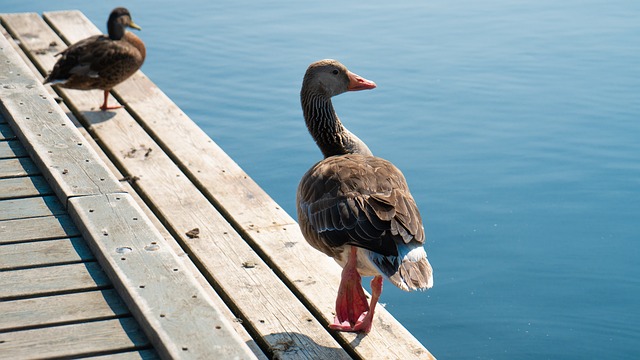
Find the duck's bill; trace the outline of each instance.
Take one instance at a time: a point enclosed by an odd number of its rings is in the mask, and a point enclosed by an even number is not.
[[[348,91],[357,91],[361,90],[374,89],[377,85],[372,81],[368,80],[352,72],[348,72],[347,74],[349,78],[349,82]]]
[[[132,21],[129,23],[129,27],[137,30],[142,30],[141,27],[136,24]]]

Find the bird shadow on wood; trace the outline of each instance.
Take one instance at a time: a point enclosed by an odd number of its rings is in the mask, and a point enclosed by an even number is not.
[[[298,358],[321,359],[329,359],[333,360],[346,359],[352,359],[342,347],[329,347],[318,344],[313,339],[306,335],[293,332],[282,333],[273,333],[265,336],[264,340],[268,349],[261,349],[266,352],[269,357],[275,359],[291,359]]]
[[[90,110],[82,111],[82,116],[85,120],[87,122],[93,125],[101,123],[109,120],[115,117],[119,111],[127,111],[122,108],[120,109],[113,109],[104,111],[102,110]]]

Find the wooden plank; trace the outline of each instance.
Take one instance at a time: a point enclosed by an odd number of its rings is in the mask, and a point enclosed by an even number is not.
[[[0,140],[11,140],[16,138],[16,137],[13,131],[7,123],[0,123]]]
[[[144,216],[128,194],[85,196],[70,199],[70,214],[76,220],[97,257],[114,282],[116,288],[140,323],[161,355],[169,357],[199,357],[208,356],[224,358],[255,358],[250,350],[232,329],[230,325],[200,287],[165,243],[157,231]]]
[[[114,289],[101,290],[35,298],[0,302],[0,332],[4,332],[66,324],[77,322],[82,322],[121,317],[129,314],[129,311]]]
[[[0,222],[0,244],[4,244],[28,241],[52,239],[77,236],[81,234],[67,214],[51,216],[1,221]]]
[[[4,358],[11,359],[68,358],[91,354],[139,349],[148,347],[149,343],[143,332],[132,318],[117,319],[77,324],[5,333],[0,333],[0,352]]]
[[[119,114],[115,116],[108,122],[93,122],[92,113],[83,113],[83,120],[91,122],[91,129],[102,139],[110,139],[103,142],[113,158],[120,161],[121,167],[131,174],[141,174],[135,185],[153,205],[168,226],[180,236],[190,255],[200,263],[208,278],[214,282],[217,291],[226,299],[232,299],[234,310],[243,320],[244,325],[262,338],[264,350],[275,352],[280,351],[282,343],[291,344],[291,348],[303,349],[310,357],[325,358],[349,358],[330,334],[324,329],[272,271],[254,252],[216,210],[145,133],[131,117]],[[198,227],[201,233],[198,239],[190,239],[184,233]],[[241,266],[248,261],[257,265],[249,270]],[[75,100],[78,107],[82,107],[79,100]],[[138,149],[134,154],[132,148]]]
[[[70,238],[64,239],[2,245],[0,247],[0,270],[6,270],[33,267],[48,265],[56,265],[83,262],[94,260],[94,257],[85,242],[82,238]]]
[[[124,189],[132,195],[136,202],[160,232],[167,243],[178,256],[189,271],[202,287],[207,295],[229,321],[241,338],[249,347],[257,358],[263,360],[267,359],[256,343],[243,326],[241,322],[237,320],[235,316],[195,266],[188,256],[180,247],[175,240],[144,202],[132,188],[128,181],[121,182]],[[119,180],[124,177],[117,168],[111,161],[97,144],[90,134],[86,131],[66,106],[64,102],[59,104],[69,117],[84,137],[86,142],[97,152],[99,156],[105,163],[109,169]],[[0,31],[9,41],[15,50],[31,69],[39,80],[43,79],[38,70],[22,50],[4,28],[0,26]],[[46,90],[53,96],[58,96],[49,85]]]
[[[26,176],[39,174],[40,172],[37,166],[32,162],[30,158],[18,158],[14,159],[0,159],[0,179],[12,177]]]
[[[55,196],[41,196],[43,197],[38,197],[14,199],[0,200],[0,221],[33,217],[57,215],[63,214],[65,213],[65,209]]]
[[[189,253],[206,267],[207,276],[215,281],[217,290],[230,295],[222,295],[234,299],[237,310],[243,318],[244,324],[254,332],[261,335],[268,351],[278,352],[283,343],[291,343],[293,348],[303,349],[312,356],[344,358],[348,357],[328,333],[299,302],[269,268],[252,251],[200,193],[159,149],[133,119],[125,114],[118,113],[107,122],[101,121],[91,111],[79,114],[90,127],[93,133],[108,141],[103,142],[113,158],[120,161],[119,166],[131,174],[142,174],[135,185],[145,193],[145,197],[162,201],[162,206],[154,205],[162,214],[164,218],[190,247]],[[190,240],[183,233],[195,227],[199,227],[202,240]],[[91,105],[83,98],[70,97],[74,107],[80,109]],[[248,271],[242,267],[242,263],[256,259],[257,266]]]
[[[160,359],[156,352],[152,350],[144,350],[140,351],[134,351],[122,353],[112,354],[93,357],[87,357],[84,359],[105,360],[155,360]]]
[[[158,88],[139,71],[129,79],[116,87],[114,91],[157,142],[178,164],[180,168],[226,216],[252,245],[266,256],[265,260],[271,268],[278,269],[288,283],[310,306],[313,313],[322,319],[325,325],[332,321],[341,269],[335,262],[307,245],[295,221],[272,199],[230,158]],[[357,334],[343,333],[338,334],[345,346],[356,343],[354,355],[364,358],[381,357],[380,348],[391,358],[431,357],[430,352],[382,307],[376,314],[373,330],[369,335],[363,338]],[[71,42],[96,33],[97,29],[81,13],[75,12],[44,13],[45,18]]]
[[[0,272],[0,300],[8,300],[17,298],[50,295],[75,291],[83,291],[100,289],[109,286],[110,282],[98,264],[94,262],[19,270]]]
[[[43,86],[33,75],[29,69],[7,41],[4,36],[0,36],[0,61],[3,65],[0,69],[0,80],[3,84],[0,88],[0,98],[2,98],[2,112],[9,122],[14,124],[13,129],[17,136],[25,146],[32,158],[52,185],[56,193],[65,205],[68,197],[107,193],[124,192],[117,180],[103,165],[94,151],[84,144],[84,139]],[[51,29],[46,26],[37,27],[37,24],[44,24],[36,14],[22,14],[18,15],[1,15],[4,24],[15,24],[29,28],[29,36],[22,37],[20,40],[31,45],[38,42],[40,30],[52,35]],[[39,21],[31,23],[34,18]]]
[[[0,179],[0,200],[25,197],[29,197],[41,195],[50,195],[54,193],[51,188],[42,176],[30,176],[28,177],[21,177]]]
[[[6,141],[0,141],[0,159],[13,158],[24,157],[28,156],[26,149],[22,146],[20,142],[16,140],[10,140]]]

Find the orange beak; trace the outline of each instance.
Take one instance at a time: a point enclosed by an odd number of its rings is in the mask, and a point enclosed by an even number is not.
[[[348,91],[357,91],[362,90],[373,89],[377,86],[374,82],[363,78],[358,75],[351,72],[347,70],[347,74],[349,79]]]

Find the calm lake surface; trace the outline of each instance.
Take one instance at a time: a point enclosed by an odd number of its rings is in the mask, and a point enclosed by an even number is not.
[[[143,70],[278,202],[295,218],[295,191],[301,175],[322,156],[305,129],[299,102],[300,82],[308,64],[322,58],[337,58],[354,72],[379,84],[376,90],[340,95],[333,103],[345,125],[367,143],[375,154],[392,161],[403,171],[424,217],[429,258],[435,270],[435,288],[423,293],[404,293],[387,283],[380,301],[439,359],[640,359],[640,46],[640,2],[616,0],[442,1],[245,1],[84,1],[2,0],[2,12],[79,9],[104,30],[108,14],[114,6],[126,5],[143,31],[138,34],[147,43],[148,57]]]

